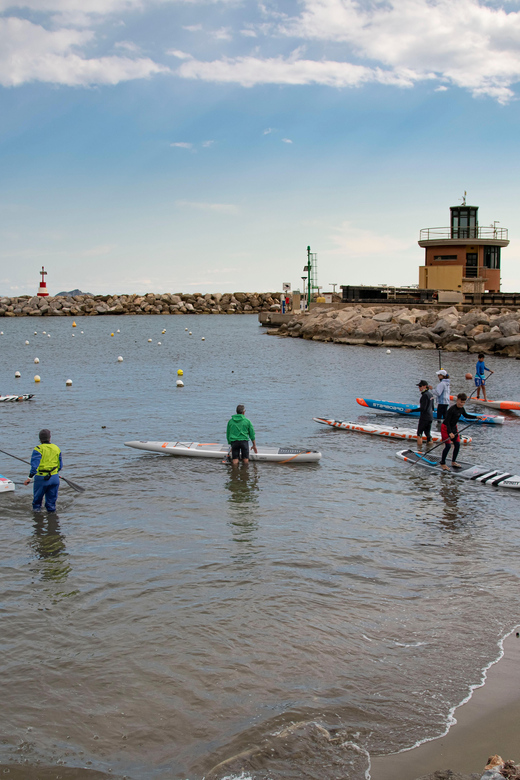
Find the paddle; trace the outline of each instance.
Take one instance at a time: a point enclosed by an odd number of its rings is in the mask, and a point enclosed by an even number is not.
[[[446,444],[446,440],[443,440],[428,451],[428,455],[434,450],[441,446]],[[459,438],[461,433],[469,427],[477,422],[477,420],[467,423],[469,424],[458,432]],[[426,453],[425,456],[421,455],[419,459],[412,464],[415,465],[421,460],[426,458]],[[475,389],[467,400],[470,401],[472,396],[476,391],[476,387]]]
[[[425,455],[421,455],[412,465],[416,465],[419,461],[426,458],[432,452],[439,447],[444,446],[447,440],[443,440],[438,444],[431,448]],[[476,423],[476,420],[471,422],[466,426],[458,432],[460,438],[460,434],[472,425]]]
[[[73,482],[67,478],[59,475],[61,479],[69,485],[73,489],[80,493],[85,492],[85,488],[84,488]],[[30,466],[30,462],[12,454],[0,449],[0,452],[16,459]]]

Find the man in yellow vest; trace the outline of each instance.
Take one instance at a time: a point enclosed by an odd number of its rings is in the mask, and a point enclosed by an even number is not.
[[[51,431],[43,428],[39,433],[40,444],[34,448],[31,458],[31,465],[29,477],[24,481],[26,486],[34,476],[33,501],[33,511],[41,511],[42,501],[45,497],[45,507],[48,512],[55,512],[60,480],[58,473],[62,467],[62,458],[60,449],[56,445],[51,443]]]

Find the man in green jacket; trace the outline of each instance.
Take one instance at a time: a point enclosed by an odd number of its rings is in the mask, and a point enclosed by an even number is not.
[[[257,453],[257,449],[255,441],[255,432],[251,421],[244,416],[245,408],[241,403],[236,409],[236,413],[232,416],[227,425],[227,441],[230,446],[232,462],[233,466],[238,466],[240,454],[245,465],[249,464],[249,440],[251,440],[254,452]]]

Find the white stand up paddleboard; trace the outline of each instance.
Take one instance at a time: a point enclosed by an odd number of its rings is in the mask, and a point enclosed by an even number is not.
[[[425,454],[415,452],[411,450],[403,450],[396,453],[397,457],[401,458],[406,461],[426,467],[441,473],[449,473],[458,477],[495,486],[516,489],[520,489],[520,477],[511,473],[468,463],[462,461],[458,461],[460,468],[456,469],[452,467],[451,462],[448,455],[447,464],[449,468],[449,472],[444,471],[440,465],[441,456],[427,453]]]
[[[327,418],[322,418],[314,417],[313,420],[319,423],[331,426],[335,428],[385,437],[389,439],[399,439],[416,440],[417,434],[415,429],[402,428],[395,426],[388,426],[373,424],[358,423]],[[440,432],[431,431],[431,440],[434,442],[441,442],[442,440]],[[467,444],[471,442],[473,438],[466,436],[460,436],[461,444]],[[427,438],[423,435],[423,442]]]
[[[27,401],[33,398],[35,394],[25,394],[19,395],[10,394],[6,395],[0,395],[0,403],[5,402],[14,402]]]
[[[125,442],[125,446],[152,452],[178,456],[221,459],[226,458],[230,450],[229,445],[216,443],[181,442],[142,441]],[[293,463],[314,462],[321,459],[321,452],[303,449],[267,447],[257,446],[258,451],[257,455],[250,447],[249,460],[254,461],[260,461],[284,463]]]
[[[15,490],[15,483],[9,479],[1,475],[0,476],[0,493],[11,492]]]

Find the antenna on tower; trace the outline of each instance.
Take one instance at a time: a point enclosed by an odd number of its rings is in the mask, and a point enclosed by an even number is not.
[[[464,195],[463,195],[461,204],[462,206],[466,206],[466,201],[467,193],[468,192],[464,191]]]

